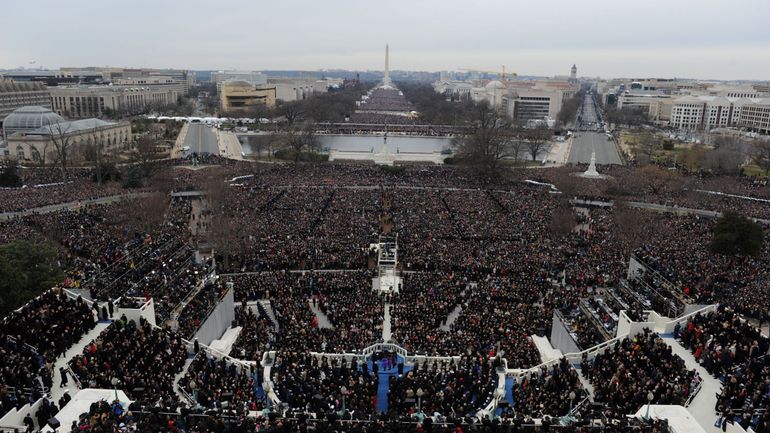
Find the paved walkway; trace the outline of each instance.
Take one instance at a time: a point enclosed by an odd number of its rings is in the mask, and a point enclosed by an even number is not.
[[[717,418],[715,411],[717,396],[721,390],[721,382],[713,377],[702,367],[697,362],[691,352],[685,348],[676,340],[672,337],[664,337],[663,340],[672,348],[672,352],[683,359],[688,369],[695,369],[703,380],[703,384],[701,390],[689,405],[688,410],[698,422],[701,427],[708,433],[718,433],[722,430],[713,426]]]
[[[228,131],[216,130],[217,140],[218,138],[219,154],[221,156],[230,159],[240,160],[244,159],[242,155],[243,153],[241,144],[236,134]]]
[[[566,164],[570,154],[573,141],[571,136],[568,140],[552,142],[547,155],[545,158],[546,162],[545,166],[554,167],[562,166]]]
[[[31,208],[21,211],[0,213],[0,221],[33,214],[43,214],[50,213],[65,209],[76,209],[86,205],[107,204],[119,201],[144,197],[152,194],[147,192],[139,192],[137,193],[132,193],[108,196],[98,198],[54,204],[35,208]]]
[[[382,331],[382,337],[384,342],[388,342],[392,337],[391,321],[390,308],[390,303],[386,302],[384,305],[384,315]]]
[[[441,325],[439,329],[443,331],[447,332],[451,331],[451,327],[456,320],[459,316],[462,310],[461,305],[456,305],[454,309],[450,313],[447,318],[444,324]]]
[[[64,357],[57,358],[54,366],[53,383],[51,390],[51,396],[54,402],[58,404],[58,400],[62,397],[67,390],[70,390],[70,396],[74,396],[79,388],[71,374],[68,374],[68,382],[66,386],[61,387],[61,376],[58,369],[62,367],[66,369],[67,363],[76,356],[82,353],[84,347],[99,336],[112,322],[99,322],[93,330],[86,334],[76,343],[72,347],[68,349]]]
[[[334,327],[326,315],[322,312],[318,306],[313,303],[312,299],[309,299],[308,302],[310,308],[315,316],[318,320],[318,327],[322,329],[333,329]]]
[[[182,158],[183,154],[182,148],[184,145],[189,128],[189,123],[184,123],[172,149],[171,148],[170,157],[173,159]]]
[[[177,373],[174,378],[173,385],[174,383],[174,390],[178,397],[180,401],[185,402],[187,401],[187,399],[180,389],[181,386],[184,386],[184,384],[179,384],[186,374],[189,367],[194,359],[195,355],[191,354],[188,354],[188,358],[185,363],[181,372]]]

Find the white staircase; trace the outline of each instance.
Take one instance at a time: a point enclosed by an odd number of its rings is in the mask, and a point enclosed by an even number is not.
[[[703,380],[702,386],[699,392],[687,408],[700,425],[706,432],[715,433],[721,432],[720,428],[714,427],[714,424],[718,417],[715,412],[717,396],[721,391],[721,384],[719,380],[714,378],[702,367],[696,361],[692,353],[672,337],[664,337],[663,340],[672,348],[672,352],[684,360],[688,369],[695,369]]]
[[[273,324],[276,332],[279,332],[279,325],[277,320],[274,314],[271,301],[267,299],[262,299],[257,302],[265,311],[269,319]]]
[[[384,310],[382,332],[382,337],[384,342],[388,342],[392,337],[391,319],[390,310],[390,303],[386,302],[384,305]]]
[[[79,388],[71,375],[68,375],[68,384],[63,387],[61,386],[61,377],[59,371],[60,367],[68,368],[67,363],[77,355],[81,354],[86,345],[97,338],[112,322],[106,323],[99,322],[90,332],[86,334],[76,343],[68,349],[64,357],[57,358],[53,370],[53,385],[50,392],[52,400],[56,403],[63,396],[66,391],[70,390],[70,396],[73,396]],[[83,384],[85,388],[88,384]]]
[[[595,396],[593,387],[589,380],[582,374],[582,369],[579,364],[575,368],[578,374],[578,378],[583,386],[588,392],[590,401],[594,401]]]

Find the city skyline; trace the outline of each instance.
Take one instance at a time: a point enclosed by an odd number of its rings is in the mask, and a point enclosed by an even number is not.
[[[770,67],[770,57],[757,54],[770,51],[770,31],[762,22],[770,13],[770,4],[756,0],[729,2],[721,0],[664,2],[656,0],[646,3],[644,9],[629,11],[627,6],[605,0],[594,0],[580,3],[556,1],[546,6],[493,0],[472,4],[429,0],[417,3],[394,0],[385,8],[371,8],[372,3],[335,0],[321,4],[299,0],[261,6],[240,0],[218,3],[216,7],[203,1],[154,3],[138,0],[132,8],[121,7],[119,16],[109,5],[95,10],[85,0],[76,0],[64,10],[51,1],[47,7],[16,0],[4,3],[4,12],[10,19],[0,31],[0,68],[90,66],[178,68],[197,70],[322,70],[326,69],[381,70],[384,44],[391,45],[391,70],[440,71],[462,68],[497,69],[503,66],[522,75],[547,76],[568,74],[570,65],[577,64],[579,76],[624,77],[650,76],[726,80],[764,80]],[[727,25],[730,31],[714,31]]]

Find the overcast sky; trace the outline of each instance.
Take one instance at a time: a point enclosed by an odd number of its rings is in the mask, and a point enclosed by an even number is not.
[[[574,62],[580,76],[673,77],[728,79],[770,79],[770,0],[415,0],[150,0],[1,0],[3,21],[0,25],[0,68],[82,66],[163,67],[198,69],[382,69],[385,42],[391,46],[391,69],[439,71],[466,68],[498,70],[502,65],[523,75],[566,75]]]

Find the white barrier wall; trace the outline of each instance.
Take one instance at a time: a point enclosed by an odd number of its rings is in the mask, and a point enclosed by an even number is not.
[[[119,319],[123,315],[125,315],[128,321],[135,321],[138,325],[140,317],[148,321],[151,325],[156,326],[156,323],[154,307],[154,302],[152,298],[145,302],[143,297],[141,299],[144,303],[140,308],[117,308],[116,311],[115,319]]]
[[[234,319],[234,300],[233,289],[230,288],[219,303],[209,315],[199,329],[195,336],[201,344],[209,345],[213,341],[220,338],[231,325]]]
[[[552,322],[551,335],[550,340],[552,347],[559,350],[563,353],[576,353],[581,351],[581,350],[577,343],[570,333],[566,326],[561,319],[558,313],[554,311]]]
[[[635,279],[637,276],[639,271],[646,272],[646,267],[642,264],[632,255],[629,261],[629,266],[627,275],[627,279]]]

